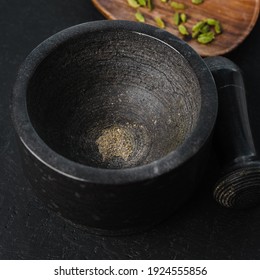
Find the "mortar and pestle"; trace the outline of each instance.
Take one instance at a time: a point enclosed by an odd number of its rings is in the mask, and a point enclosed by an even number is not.
[[[238,68],[230,61],[221,57],[203,59],[187,44],[170,33],[148,25],[125,21],[99,21],[75,26],[58,33],[43,42],[29,55],[20,69],[14,89],[11,108],[25,175],[38,195],[52,209],[64,218],[95,233],[108,234],[122,234],[144,229],[168,217],[185,201],[191,196],[198,186],[207,165],[218,108],[217,89],[219,96],[219,108],[218,119],[214,138],[218,139],[220,154],[224,154],[225,176],[217,184],[214,193],[218,202],[229,207],[245,207],[258,202],[258,164],[255,160],[255,151],[248,121],[243,81]]]

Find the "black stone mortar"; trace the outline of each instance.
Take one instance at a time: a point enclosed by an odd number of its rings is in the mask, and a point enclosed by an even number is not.
[[[41,198],[53,209],[63,217],[96,233],[112,234],[127,233],[145,228],[159,222],[167,217],[192,194],[202,176],[207,160],[210,140],[217,114],[217,95],[214,81],[209,70],[199,55],[184,42],[165,31],[143,24],[124,21],[101,21],[79,25],[65,30],[46,40],[30,54],[20,69],[15,86],[11,108],[23,162],[24,171],[31,184]]]

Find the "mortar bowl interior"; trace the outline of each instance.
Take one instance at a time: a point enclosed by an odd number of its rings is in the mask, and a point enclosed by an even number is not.
[[[113,169],[121,169],[142,166],[157,161],[179,148],[192,133],[198,122],[201,108],[201,88],[196,74],[186,59],[173,47],[150,36],[131,31],[115,30],[105,32],[90,32],[87,36],[83,33],[64,41],[42,60],[30,79],[26,98],[28,114],[34,129],[47,146],[57,153],[74,162],[96,168]]]

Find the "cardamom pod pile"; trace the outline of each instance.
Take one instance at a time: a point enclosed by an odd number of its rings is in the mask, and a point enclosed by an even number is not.
[[[189,16],[184,12],[187,7],[184,3],[168,0],[161,0],[162,3],[164,3],[174,10],[173,16],[172,17],[172,21],[174,25],[178,26],[178,30],[181,35],[190,37],[193,39],[197,40],[197,42],[203,44],[207,44],[213,41],[217,35],[222,34],[222,28],[220,23],[218,20],[211,18],[206,18],[199,21],[194,25],[193,24],[192,30],[189,31],[185,24],[188,20]],[[138,22],[145,22],[145,18],[143,14],[139,11],[139,7],[144,7],[151,11],[154,9],[153,0],[127,0],[129,6],[136,9],[135,18]],[[153,18],[159,28],[167,28],[164,21],[161,17],[157,16]],[[191,5],[200,5],[204,3],[204,0],[191,0]]]

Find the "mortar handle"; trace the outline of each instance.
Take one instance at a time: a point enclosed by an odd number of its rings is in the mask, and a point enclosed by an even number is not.
[[[211,72],[215,80],[218,93],[219,105],[218,113],[213,142],[221,165],[222,171],[221,177],[214,187],[214,196],[217,202],[227,207],[242,208],[247,208],[259,203],[260,199],[260,164],[257,160],[256,151],[252,135],[248,114],[245,88],[241,72],[237,65],[228,59],[223,57],[212,57],[204,59]]]

